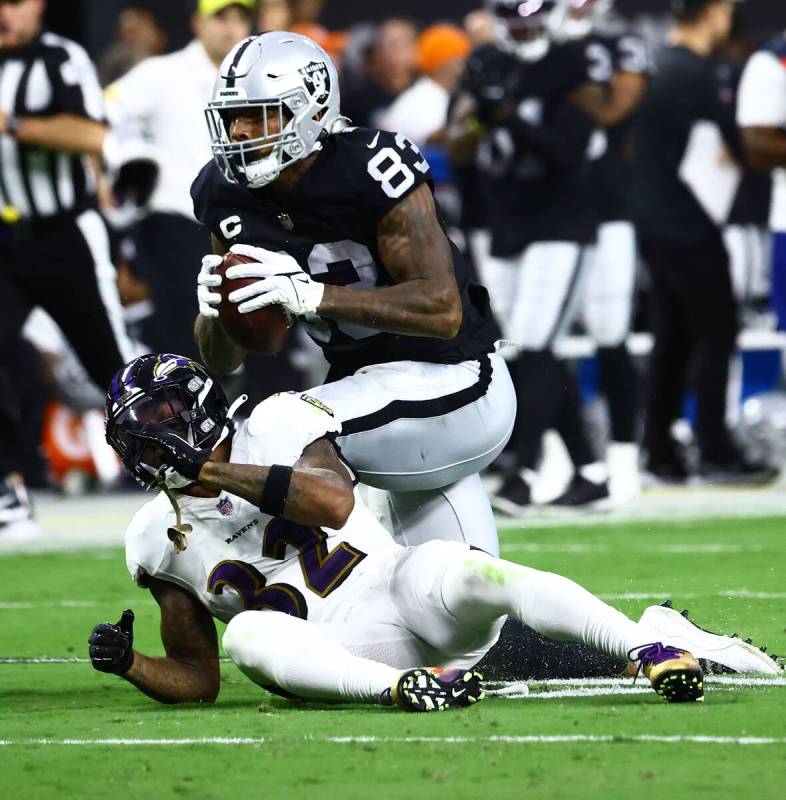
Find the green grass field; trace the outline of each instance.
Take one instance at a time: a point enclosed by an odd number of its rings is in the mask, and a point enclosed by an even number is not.
[[[115,621],[124,607],[136,609],[135,647],[149,654],[161,654],[156,605],[128,577],[120,549],[0,557],[0,660],[0,773],[5,798],[225,798],[253,793],[254,797],[387,798],[617,798],[656,792],[681,797],[783,797],[786,783],[786,681],[709,680],[704,704],[666,705],[641,682],[621,681],[531,684],[529,696],[519,699],[491,698],[466,712],[411,716],[381,708],[300,705],[267,695],[225,662],[221,695],[214,706],[160,707],[120,679],[94,672],[88,663],[28,663],[34,659],[85,659],[91,626],[103,620]],[[531,529],[503,528],[503,556],[568,575],[633,616],[667,596],[705,627],[748,635],[777,653],[786,653],[786,518]]]

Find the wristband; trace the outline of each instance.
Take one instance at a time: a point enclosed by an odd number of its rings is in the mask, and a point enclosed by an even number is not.
[[[264,513],[278,518],[283,513],[285,506],[293,471],[292,467],[275,464],[271,466],[263,490],[259,509]]]

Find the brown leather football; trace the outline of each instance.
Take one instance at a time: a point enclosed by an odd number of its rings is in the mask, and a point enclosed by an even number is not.
[[[231,292],[255,282],[259,278],[246,278],[228,279],[223,275],[229,267],[245,263],[255,262],[253,258],[230,252],[225,255],[222,263],[213,272],[224,277],[218,291],[222,298],[218,307],[220,323],[227,334],[235,343],[251,353],[266,355],[276,355],[283,348],[290,324],[288,316],[283,307],[279,305],[272,305],[242,315],[238,310],[238,305],[229,301],[228,296]]]

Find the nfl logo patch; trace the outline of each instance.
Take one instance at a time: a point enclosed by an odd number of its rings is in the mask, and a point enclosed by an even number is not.
[[[233,505],[229,497],[225,496],[218,501],[217,508],[223,516],[227,516],[231,515],[234,509]]]

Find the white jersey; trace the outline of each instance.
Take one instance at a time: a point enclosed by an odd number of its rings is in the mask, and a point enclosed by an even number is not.
[[[741,127],[775,127],[786,128],[786,60],[777,56],[775,52],[759,51],[752,56],[744,70],[738,93],[737,122]],[[786,168],[773,169],[773,189],[770,225],[772,230],[778,232],[786,232]],[[782,44],[781,48],[786,54],[786,44]]]
[[[175,513],[163,492],[137,512],[126,533],[126,562],[133,579],[142,584],[146,575],[178,584],[200,600],[212,615],[224,621],[245,610],[270,608],[319,622],[347,621],[353,607],[384,581],[391,565],[389,556],[402,550],[359,500],[344,527],[340,531],[307,527],[265,514],[248,501],[224,491],[218,497],[204,498],[177,495],[183,522],[191,525],[186,551],[176,554],[166,530],[175,524]],[[293,465],[311,442],[337,432],[340,426],[329,408],[309,395],[294,392],[276,395],[258,404],[247,421],[239,424],[232,442],[231,462],[268,466],[274,464]]]

